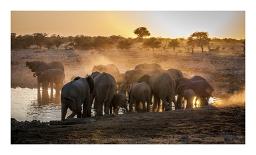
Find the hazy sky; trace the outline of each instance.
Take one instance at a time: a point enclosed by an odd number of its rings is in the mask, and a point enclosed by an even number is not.
[[[139,12],[133,11],[117,12],[113,11],[108,12],[78,11],[73,12],[67,11],[63,12],[59,11],[54,12],[52,11],[12,11],[11,16],[11,31],[18,34],[30,34],[36,32],[44,32],[50,34],[58,34],[66,36],[82,34],[92,36],[96,36],[100,35],[104,36],[117,35],[121,35],[127,37],[135,37],[133,32],[137,27],[144,26],[148,28],[152,36],[157,37],[187,37],[192,33],[196,31],[205,31],[209,32],[210,37],[228,37],[240,39],[241,38],[245,38],[245,13],[242,11],[168,11],[143,11]]]

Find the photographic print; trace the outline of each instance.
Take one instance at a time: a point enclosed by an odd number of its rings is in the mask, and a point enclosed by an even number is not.
[[[11,11],[11,30],[10,34],[11,46],[11,144],[17,144],[245,144],[245,11],[240,11]]]

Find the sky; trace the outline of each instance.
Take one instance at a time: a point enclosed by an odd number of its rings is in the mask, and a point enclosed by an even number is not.
[[[65,36],[85,35],[90,36],[103,36],[120,35],[126,37],[136,37],[136,35],[132,32],[137,28],[142,26],[147,28],[153,37],[168,37],[172,38],[187,37],[194,32],[199,31],[204,31],[208,32],[210,37],[245,39],[245,12],[241,11],[104,11],[30,11],[11,11],[11,32],[24,35],[25,34],[31,34],[37,32],[43,32],[49,34],[57,34]]]

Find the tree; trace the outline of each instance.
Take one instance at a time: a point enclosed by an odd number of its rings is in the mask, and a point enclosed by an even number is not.
[[[137,38],[142,38],[148,36],[150,36],[150,32],[148,31],[146,27],[140,27],[134,30],[134,34],[135,34],[139,37]]]
[[[207,46],[209,44],[210,38],[208,37],[208,33],[206,32],[195,32],[189,37],[191,37],[196,41],[197,47],[198,45],[201,49],[203,54],[204,50],[204,46]]]
[[[45,33],[34,33],[33,36],[35,45],[36,44],[41,50],[41,48],[45,42],[45,37],[48,35]]]
[[[191,48],[191,53],[193,54],[194,53],[194,49],[196,45],[196,41],[192,38],[194,37],[189,36],[191,37],[188,37],[187,45]]]
[[[144,47],[149,47],[153,49],[153,52],[155,48],[157,48],[161,47],[161,41],[156,38],[152,37],[153,38],[150,38],[144,41],[143,44]]]
[[[179,41],[177,39],[173,39],[169,42],[168,46],[173,48],[173,51],[175,51],[176,47],[180,46],[179,45]]]

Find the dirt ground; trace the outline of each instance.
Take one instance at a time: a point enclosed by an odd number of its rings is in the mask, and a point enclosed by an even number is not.
[[[71,143],[90,144],[159,144],[157,143],[166,144],[234,144],[245,144],[245,107],[226,107],[224,108],[208,107],[207,108],[191,110],[183,110],[155,113],[151,112],[145,113],[131,113],[115,116],[107,116],[83,119],[75,119],[63,122],[57,121],[42,123],[38,121],[26,122],[19,122],[14,119],[11,122],[11,144],[21,144],[25,143],[42,144],[46,143],[53,144],[67,144]]]

